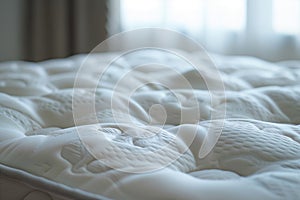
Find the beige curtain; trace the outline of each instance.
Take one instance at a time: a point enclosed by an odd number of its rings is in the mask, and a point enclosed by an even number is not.
[[[107,5],[107,0],[26,0],[28,1],[26,5],[27,15],[25,25],[26,32],[25,39],[25,60],[37,61],[52,58],[64,57],[80,53],[87,53],[107,37],[106,27]]]

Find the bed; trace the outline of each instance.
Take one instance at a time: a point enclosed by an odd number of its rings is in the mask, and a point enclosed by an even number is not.
[[[0,70],[0,123],[1,199],[47,200],[78,199],[197,199],[203,200],[230,199],[299,200],[300,194],[300,61],[268,62],[257,58],[244,56],[228,56],[212,54],[207,57],[198,52],[191,53],[177,51],[176,55],[169,52],[148,49],[128,54],[108,53],[83,54],[61,59],[53,59],[41,62],[13,61],[1,63]],[[178,57],[178,53],[198,62],[203,66],[209,68],[213,65],[217,68],[214,73],[198,70],[191,63]]]

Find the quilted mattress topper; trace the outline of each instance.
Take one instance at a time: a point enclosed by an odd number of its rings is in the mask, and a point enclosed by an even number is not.
[[[155,51],[149,51],[130,55],[124,55],[115,59],[120,54],[112,53],[91,54],[87,60],[85,55],[78,55],[63,59],[58,59],[35,63],[17,61],[2,63],[0,67],[0,158],[2,166],[23,171],[34,177],[40,177],[53,183],[76,189],[84,195],[92,194],[96,198],[107,197],[113,199],[284,199],[300,199],[300,61],[289,61],[272,63],[249,57],[229,57],[217,55],[212,57],[221,79],[217,79],[211,74],[200,73],[191,64],[171,55]],[[208,65],[208,61],[198,53],[189,54],[185,52],[181,53]],[[223,91],[207,85],[213,83],[221,84]],[[202,147],[210,145],[208,150]]]

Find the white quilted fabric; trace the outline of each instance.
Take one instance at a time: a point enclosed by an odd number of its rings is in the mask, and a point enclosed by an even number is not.
[[[194,68],[169,55],[150,52],[125,56],[113,63],[100,80],[97,73],[104,70],[114,53],[94,54],[86,62],[83,54],[64,59],[51,60],[39,63],[21,62],[3,62],[0,67],[0,164],[28,172],[34,176],[43,177],[58,183],[114,199],[225,199],[236,200],[243,199],[296,200],[300,199],[300,61],[288,61],[277,63],[269,63],[255,58],[214,56],[214,61],[220,72],[226,90],[225,95],[216,95],[211,103],[211,94],[206,85],[205,80],[198,76]],[[204,158],[198,156],[205,137],[209,137],[209,127],[219,123],[223,124],[220,138],[210,153]],[[161,76],[162,83],[172,85],[172,91],[157,83],[144,85],[129,95],[135,82],[141,83]],[[146,62],[153,64],[147,68],[138,69],[115,88],[121,77],[136,66]],[[161,68],[156,63],[163,64],[174,67],[178,72],[177,74]],[[212,119],[212,113],[221,111],[226,105],[226,115],[224,120],[221,114]],[[181,77],[185,77],[194,89],[188,88],[181,82]],[[84,61],[87,70],[78,76],[77,72]],[[205,63],[197,53],[190,56]],[[31,193],[40,197],[44,196],[51,199],[47,194]],[[92,113],[88,108],[91,103],[94,104]],[[74,114],[74,108],[81,114]]]

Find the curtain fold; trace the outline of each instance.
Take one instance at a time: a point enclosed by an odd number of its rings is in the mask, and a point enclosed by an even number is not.
[[[106,0],[91,0],[87,1],[81,0],[27,0],[26,8],[27,12],[26,22],[25,51],[25,60],[37,61],[54,58],[64,57],[79,53],[87,53],[90,51],[107,37],[106,27],[107,11]]]

